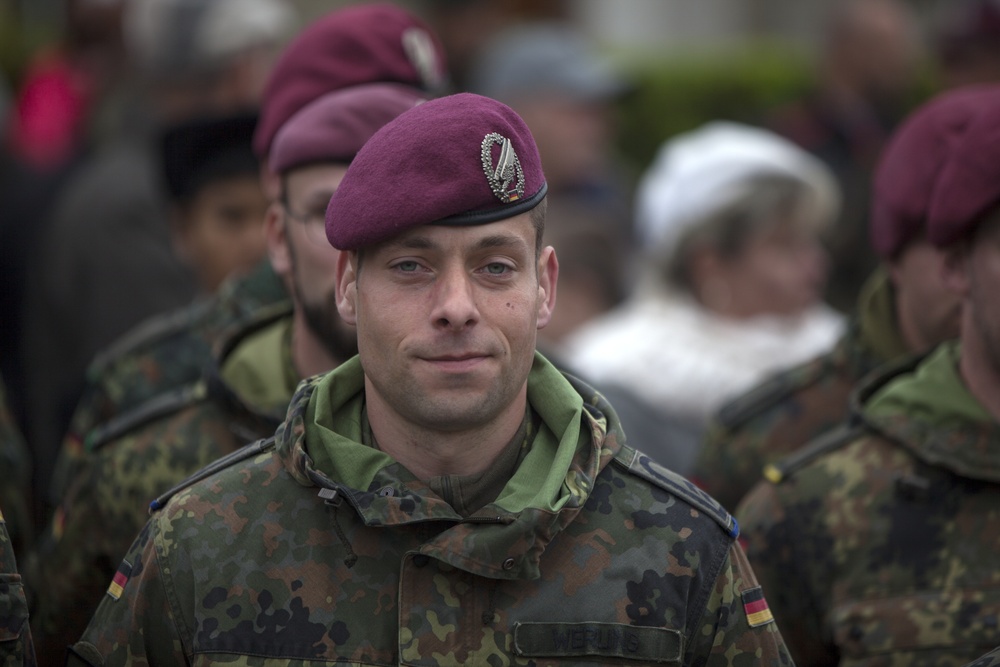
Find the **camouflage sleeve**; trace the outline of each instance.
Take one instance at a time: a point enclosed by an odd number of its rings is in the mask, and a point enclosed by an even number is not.
[[[31,633],[28,622],[28,609],[21,578],[17,571],[15,557],[2,512],[0,512],[0,665],[11,667],[18,665],[35,665]]]
[[[685,664],[725,667],[747,664],[763,666],[791,666],[793,662],[779,630],[770,613],[761,589],[741,547],[734,541],[726,556],[726,560],[717,577],[704,613],[694,633]]]
[[[58,650],[61,656],[64,647],[80,637],[114,574],[120,560],[143,525],[133,517],[135,510],[125,511],[128,503],[115,483],[114,470],[99,455],[89,461],[86,470],[79,478],[55,513],[27,573],[32,580],[45,581],[45,585],[38,588],[32,622],[40,647],[40,658]]]
[[[169,568],[162,567],[161,556],[162,545],[158,525],[161,515],[156,515],[145,526],[120,564],[82,638],[71,647],[68,665],[136,666],[187,665],[178,614],[169,601]]]
[[[824,632],[824,610],[830,608],[829,597],[822,589],[823,567],[829,560],[829,550],[824,539],[805,529],[798,520],[796,511],[781,494],[786,488],[761,481],[747,496],[739,506],[737,514],[747,555],[768,597],[770,607],[794,658],[800,665],[838,665],[838,659],[828,632]],[[816,512],[818,507],[812,506],[809,511]]]

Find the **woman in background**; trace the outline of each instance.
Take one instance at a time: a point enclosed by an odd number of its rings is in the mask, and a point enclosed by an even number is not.
[[[842,331],[843,318],[820,301],[827,273],[827,261],[820,244],[820,232],[835,219],[840,199],[831,173],[815,158],[770,132],[733,123],[715,122],[666,142],[637,189],[636,225],[644,255],[636,290],[625,304],[576,332],[565,344],[565,358],[570,366],[603,389],[622,384],[639,388],[640,397],[658,421],[682,427],[684,443],[665,443],[665,452],[646,452],[682,474],[689,469],[707,419],[724,401],[750,388],[772,372],[808,360],[832,346]],[[642,438],[646,449],[664,438]],[[629,421],[623,416],[624,429],[629,433]]]

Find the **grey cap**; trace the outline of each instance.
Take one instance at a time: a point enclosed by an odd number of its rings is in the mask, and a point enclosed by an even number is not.
[[[553,92],[581,101],[600,101],[614,99],[631,90],[632,86],[607,60],[598,54],[593,44],[569,25],[552,22],[538,22],[518,25],[500,32],[483,47],[471,70],[470,89],[480,94],[508,103],[520,97],[545,92]]]

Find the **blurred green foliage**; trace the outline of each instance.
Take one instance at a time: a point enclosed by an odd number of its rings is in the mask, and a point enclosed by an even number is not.
[[[814,65],[809,56],[788,46],[772,45],[755,45],[734,52],[642,60],[642,64],[626,67],[636,85],[635,92],[620,102],[618,141],[621,156],[635,173],[640,173],[651,163],[659,146],[667,139],[679,133],[691,130],[709,121],[722,119],[753,124],[760,124],[771,111],[805,95],[816,85]],[[928,97],[935,88],[935,74],[929,67],[925,67],[909,97],[910,104],[915,105]]]

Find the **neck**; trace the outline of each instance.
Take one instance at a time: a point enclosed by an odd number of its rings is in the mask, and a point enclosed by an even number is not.
[[[502,413],[486,425],[458,431],[442,431],[409,422],[387,405],[372,387],[366,377],[366,402],[367,414],[372,433],[380,449],[391,456],[422,481],[445,475],[471,476],[482,473],[493,464],[517,432],[523,422],[526,406],[526,390]]]
[[[1000,354],[989,347],[988,343],[979,334],[967,307],[964,311],[961,328],[961,350],[959,364],[959,372],[969,391],[986,409],[996,421],[1000,422]]]
[[[301,378],[305,378],[332,370],[338,366],[343,360],[334,357],[306,324],[304,316],[299,308],[294,311],[292,326],[291,357],[295,368]]]

